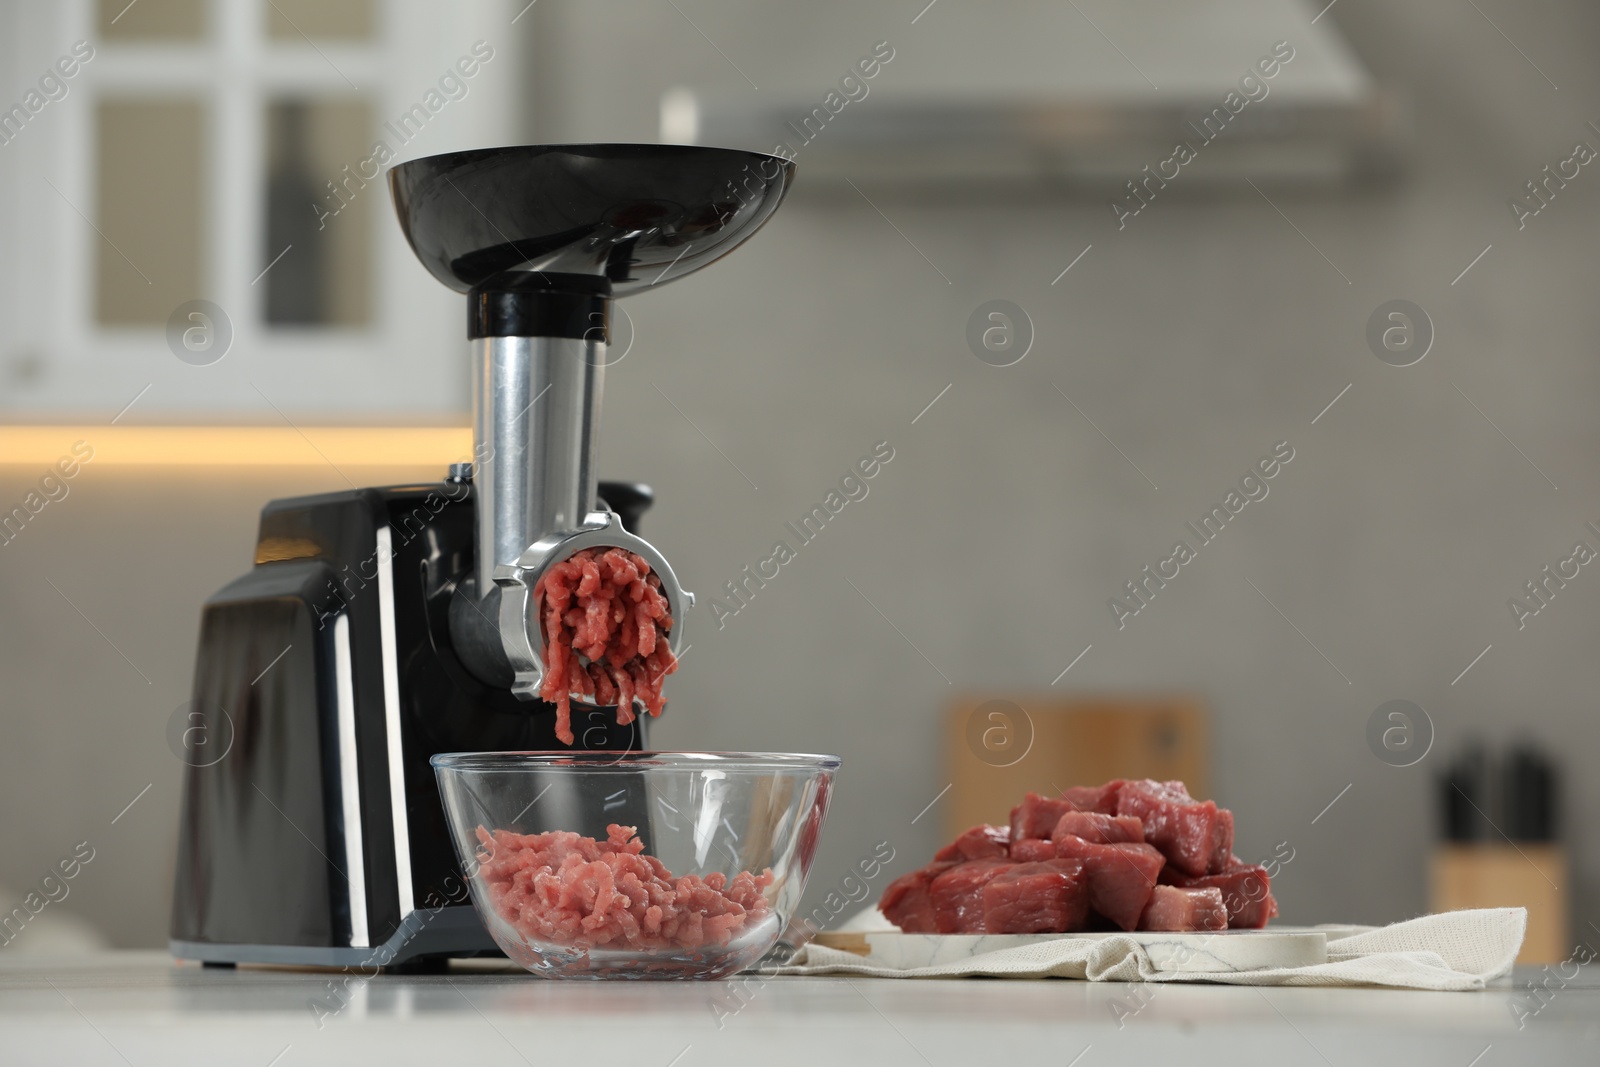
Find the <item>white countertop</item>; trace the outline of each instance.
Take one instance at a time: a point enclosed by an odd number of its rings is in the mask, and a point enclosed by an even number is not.
[[[745,980],[716,983],[563,983],[534,978],[503,964],[458,964],[448,976],[386,976],[350,982],[344,1009],[319,1020],[313,1000],[337,1010],[341,974],[277,969],[206,970],[153,952],[118,952],[83,957],[37,958],[0,953],[0,1065],[19,1067],[35,1064],[290,1067],[312,1064],[542,1065],[572,1055],[586,1063],[795,1065],[896,1064],[1088,1067],[1109,1063],[1378,1065],[1485,1067],[1530,1063],[1573,1065],[1600,1062],[1600,973],[1591,964],[1563,987],[1553,977],[1541,1009],[1520,1027],[1511,1005],[1541,1003],[1510,982],[1482,993],[1432,993],[1388,990],[1101,984],[1071,981],[912,981],[778,977],[739,996]],[[1519,987],[1543,972],[1518,971]]]

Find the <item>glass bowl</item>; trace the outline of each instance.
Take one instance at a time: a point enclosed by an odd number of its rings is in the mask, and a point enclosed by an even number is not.
[[[431,757],[452,836],[479,916],[506,956],[542,977],[577,979],[716,979],[750,966],[771,948],[797,908],[816,852],[838,756],[756,752],[564,752],[444,753]]]

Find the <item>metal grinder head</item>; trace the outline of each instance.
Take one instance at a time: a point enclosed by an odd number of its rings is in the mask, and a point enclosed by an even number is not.
[[[468,296],[468,331],[473,357],[476,578],[459,590],[450,612],[451,636],[461,660],[482,680],[509,688],[522,699],[537,700],[544,676],[543,638],[532,590],[547,569],[586,548],[617,546],[641,556],[657,574],[674,621],[668,644],[675,655],[683,650],[683,621],[694,601],[656,548],[628,532],[597,496],[597,436],[612,300],[684,277],[726,254],[754,233],[778,207],[794,175],[791,160],[756,153],[694,146],[597,144],[520,146],[453,153],[401,163],[388,175],[402,230],[416,255],[437,279]]]

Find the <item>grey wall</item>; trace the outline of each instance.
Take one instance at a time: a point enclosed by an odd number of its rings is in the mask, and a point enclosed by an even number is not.
[[[1088,644],[1092,646],[1057,690],[1197,690],[1213,708],[1214,794],[1238,812],[1240,854],[1260,858],[1285,839],[1297,848],[1278,890],[1287,920],[1385,922],[1423,910],[1434,770],[1466,736],[1535,738],[1562,757],[1582,915],[1600,907],[1600,789],[1589,769],[1600,743],[1593,707],[1600,576],[1588,569],[1519,633],[1505,601],[1600,521],[1598,309],[1591,293],[1600,173],[1588,168],[1519,233],[1504,201],[1600,121],[1593,56],[1600,16],[1576,1],[1530,4],[1508,33],[1561,88],[1557,92],[1468,5],[1345,0],[1331,13],[1378,76],[1412,91],[1418,137],[1404,184],[1334,197],[1281,193],[1273,199],[1351,284],[1256,194],[1172,192],[1119,233],[1101,200],[1015,196],[956,204],[867,189],[904,237],[862,199],[805,188],[759,236],[727,263],[629,302],[638,340],[608,382],[602,472],[654,482],[661,498],[646,530],[692,588],[713,595],[878,441],[891,441],[896,457],[834,523],[723,629],[697,609],[688,658],[653,740],[661,746],[836,751],[846,760],[816,882],[825,887],[883,838],[911,862],[937,846],[937,820],[910,821],[944,786],[939,743],[944,702],[960,690],[1042,690]],[[84,836],[106,845],[69,902],[128,945],[163,939],[179,769],[161,737],[167,714],[185,698],[199,600],[246,565],[255,509],[269,496],[335,487],[338,475],[303,470],[251,475],[90,468],[70,497],[0,555],[0,697],[7,725],[0,751],[0,882],[24,885]],[[653,140],[658,92],[672,84],[743,84],[671,6],[539,4],[540,138]],[[938,7],[909,28],[917,3],[819,9],[816,32],[775,41],[756,11],[708,4],[681,5],[748,71],[782,60],[816,70],[818,93],[880,38],[905,51],[939,30]],[[1264,501],[1252,505],[1120,632],[1105,602],[1281,439],[1297,450]],[[1423,704],[1439,731],[1429,759],[1403,771],[1377,761],[1363,739],[1369,713],[1392,697]],[[1380,364],[1362,340],[1368,314],[1395,296],[1421,303],[1438,327],[1433,352],[1406,370]],[[1033,352],[1011,369],[981,365],[962,337],[971,309],[995,296],[1023,305],[1038,329]],[[152,681],[148,685],[45,583],[48,575]],[[0,502],[17,497],[33,472],[5,471]],[[154,789],[113,828],[109,818],[150,782]],[[1057,286],[1050,281],[1089,242],[1095,247]],[[1450,281],[1491,241],[1494,247],[1456,286]]]

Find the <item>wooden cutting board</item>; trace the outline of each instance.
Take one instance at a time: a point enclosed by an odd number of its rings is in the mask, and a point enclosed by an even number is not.
[[[1129,937],[1141,944],[1158,970],[1187,973],[1220,973],[1326,964],[1329,930],[1289,927],[1260,930],[1233,930],[1209,933],[1108,932],[1013,935],[946,935],[872,931],[819,933],[814,943],[858,955],[888,967],[899,969],[955,963],[986,953],[1049,941]]]
[[[1029,790],[1054,795],[1070,785],[1097,785],[1114,778],[1148,778],[1185,781],[1194,797],[1208,798],[1207,716],[1201,699],[1191,694],[1133,694],[994,693],[962,695],[951,703],[946,718],[945,761],[950,794],[938,803],[944,841],[978,823],[1006,824],[1011,809]]]

